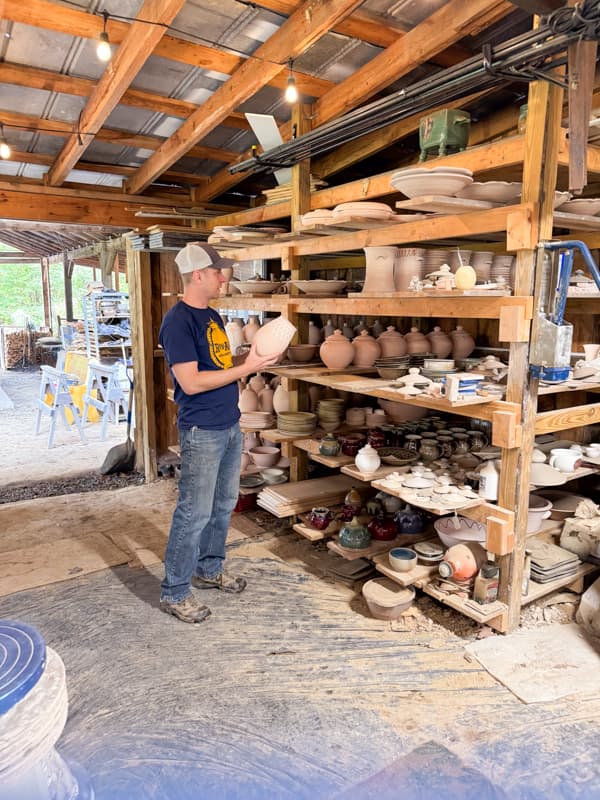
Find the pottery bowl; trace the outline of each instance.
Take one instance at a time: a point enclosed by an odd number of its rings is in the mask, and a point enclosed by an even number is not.
[[[550,518],[562,521],[573,516],[578,504],[582,501],[586,499],[584,496],[571,493],[566,491],[556,490],[540,490],[532,493],[552,503],[552,507],[550,513]]]
[[[281,287],[281,283],[276,281],[270,281],[266,280],[256,281],[235,281],[235,288],[244,294],[252,293],[257,294],[268,294],[274,292],[277,288]]]
[[[263,480],[266,484],[275,484],[283,482],[283,479],[286,474],[285,470],[278,468],[269,468],[260,470],[260,475]]]
[[[334,295],[340,293],[347,285],[347,280],[322,280],[315,279],[311,280],[292,280],[291,283],[303,293],[309,295]]]
[[[369,580],[363,585],[362,593],[371,614],[375,619],[388,620],[396,619],[413,603],[416,593],[413,587],[402,588],[387,578]]]
[[[399,547],[397,548],[392,548],[389,553],[390,566],[395,570],[399,572],[405,572],[411,570],[417,563],[417,554],[413,549]]]
[[[489,181],[485,182],[475,182],[461,190],[458,194],[459,197],[469,199],[502,203],[507,203],[517,200],[521,193],[522,187],[522,183],[518,182],[496,181]]]
[[[436,172],[426,174],[412,174],[402,175],[398,172],[390,181],[392,187],[408,197],[412,198],[430,194],[450,196],[455,195],[468,184],[473,182],[473,178],[467,175]]]
[[[398,378],[408,374],[408,366],[400,366],[396,367],[392,366],[383,367],[381,366],[377,366],[377,372],[381,378],[390,380]]]
[[[529,498],[529,502],[526,533],[532,533],[538,531],[541,526],[543,521],[551,516],[552,502],[541,496],[536,494],[530,494]]]
[[[400,402],[381,399],[378,399],[379,404],[383,409],[388,417],[394,422],[401,422],[410,421],[422,418],[428,413],[428,409],[423,407],[415,406]]]
[[[272,446],[258,446],[248,451],[253,463],[260,467],[265,468],[273,467],[279,460],[281,456],[279,448]]]
[[[287,354],[291,361],[298,363],[303,363],[312,361],[316,355],[320,345],[302,344],[288,346]]]
[[[418,454],[413,451],[397,447],[383,447],[378,449],[378,454],[382,462],[389,465],[402,466],[412,463],[418,459]]]
[[[438,519],[434,523],[434,528],[443,544],[448,547],[465,542],[478,542],[485,545],[486,539],[486,526],[474,520],[462,517],[449,516]]]
[[[593,216],[600,213],[600,198],[575,198],[564,203],[558,206],[557,210],[563,212],[578,214],[589,215]]]

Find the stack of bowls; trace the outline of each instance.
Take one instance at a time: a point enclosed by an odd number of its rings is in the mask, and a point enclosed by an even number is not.
[[[319,424],[322,429],[328,432],[335,430],[341,425],[344,417],[345,400],[338,398],[331,398],[319,400],[317,406],[317,412]]]
[[[410,198],[432,195],[453,196],[467,185],[473,182],[473,176],[472,171],[465,168],[449,167],[440,166],[431,168],[423,167],[406,168],[393,173],[390,179],[391,186],[406,196]]]
[[[432,248],[425,251],[423,266],[423,275],[427,275],[433,272],[438,271],[443,264],[447,264],[449,263],[451,251],[447,249]]]
[[[490,251],[477,251],[472,254],[470,265],[476,271],[477,283],[484,283],[491,279],[491,267],[496,254]]]
[[[346,410],[345,419],[346,423],[353,427],[363,427],[365,424],[365,415],[366,413],[365,408],[359,407],[351,407]]]
[[[503,278],[507,285],[511,286],[513,285],[515,258],[509,254],[496,254],[491,262],[490,275],[490,279],[495,282],[500,278]]]
[[[431,380],[435,380],[439,381],[449,374],[453,374],[458,372],[453,359],[431,358],[425,358],[423,366],[421,369],[421,374]]]
[[[393,356],[376,359],[373,365],[377,370],[380,377],[386,379],[395,379],[407,374],[410,365],[411,355]]]
[[[289,411],[285,412],[281,412],[277,414],[277,429],[280,433],[291,436],[296,435],[304,435],[309,436],[316,429],[317,417],[315,414],[308,412],[296,412]]]

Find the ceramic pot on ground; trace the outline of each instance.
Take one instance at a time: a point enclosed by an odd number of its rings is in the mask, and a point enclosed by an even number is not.
[[[377,340],[370,336],[367,330],[362,330],[359,336],[353,338],[352,345],[354,349],[354,354],[352,363],[357,366],[366,367],[371,367],[374,363],[376,359],[380,357],[381,353],[381,348]]]
[[[340,330],[336,330],[333,335],[329,336],[320,347],[319,354],[321,359],[328,368],[332,369],[343,369],[351,364],[355,354],[355,350],[351,342],[344,336]]]
[[[365,247],[366,266],[365,279],[362,291],[364,293],[374,293],[378,294],[393,293],[396,289],[394,278],[394,271],[397,252],[397,248],[392,246],[381,246],[379,247]]]
[[[322,340],[321,334],[321,330],[316,326],[314,322],[309,321],[308,330],[308,344],[313,345],[320,345]]]
[[[254,315],[251,315],[247,324],[243,328],[243,334],[245,342],[251,344],[253,340],[255,335],[261,327],[258,321],[258,317]]]
[[[451,547],[445,553],[444,560],[440,562],[438,570],[441,576],[445,578],[452,578],[458,581],[468,581],[476,575],[482,565],[486,560],[486,553],[484,548],[479,544],[475,542],[465,542]]]
[[[362,549],[368,547],[371,541],[371,535],[365,526],[361,524],[355,515],[351,521],[341,527],[338,537],[339,545],[349,549]]]
[[[289,392],[283,388],[283,387],[280,383],[275,390],[273,396],[273,410],[277,413],[288,411],[290,404],[290,399]]]
[[[427,334],[426,335],[430,343],[430,351],[439,358],[446,358],[452,352],[453,346],[453,341],[439,326],[435,326],[432,331]]]
[[[383,513],[374,518],[368,523],[367,528],[373,540],[382,541],[390,541],[396,538],[397,534],[397,531],[395,523],[393,519],[385,516]]]
[[[457,325],[456,329],[450,332],[450,337],[453,343],[452,354],[452,359],[462,359],[466,358],[471,354],[475,347],[475,342],[472,336],[459,325]]]
[[[405,334],[404,338],[405,338],[407,345],[407,352],[412,355],[430,352],[430,344],[428,339],[419,331],[417,327],[412,327],[409,333]]]
[[[398,357],[406,355],[407,351],[407,343],[402,335],[398,332],[394,326],[388,326],[386,330],[378,336],[377,341],[381,349],[381,357],[385,358],[390,357]]]

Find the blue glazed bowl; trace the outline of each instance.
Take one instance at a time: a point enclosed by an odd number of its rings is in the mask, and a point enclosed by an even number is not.
[[[390,549],[389,556],[390,566],[395,570],[399,572],[405,572],[411,570],[417,563],[417,554],[413,549],[398,547]]]

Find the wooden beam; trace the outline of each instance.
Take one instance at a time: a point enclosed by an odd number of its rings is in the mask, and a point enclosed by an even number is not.
[[[73,302],[72,279],[72,271],[69,258],[66,252],[63,252],[63,275],[65,299],[65,303],[66,319],[70,321],[73,320]],[[60,331],[56,332],[60,335]]]
[[[46,135],[68,137],[72,135],[74,129],[73,125],[59,120],[41,118],[10,111],[2,111],[2,122],[5,128],[21,128],[32,131],[38,131]],[[130,132],[118,129],[102,128],[96,133],[96,140],[107,142],[118,146],[157,150],[160,146],[166,140],[162,137],[130,133]],[[209,159],[222,161],[230,159],[233,161],[239,159],[239,154],[234,152],[200,145],[195,145],[185,155],[202,159]]]
[[[375,94],[425,61],[432,55],[468,34],[476,31],[486,22],[506,15],[511,9],[511,4],[503,0],[473,0],[467,3],[462,0],[451,0],[385,50],[328,92],[313,104],[312,125],[314,129],[328,121],[342,115],[365,102]],[[209,200],[238,184],[244,177],[243,172],[233,175],[226,169],[216,174],[206,186],[197,191],[198,200]],[[289,129],[282,129],[284,141],[289,134]],[[240,156],[240,161],[249,156]]]
[[[84,38],[97,39],[103,28],[103,22],[100,16],[84,12],[43,0],[2,0],[2,18],[28,25]],[[154,55],[203,69],[229,75],[236,71],[243,62],[244,58],[215,48],[195,43],[169,35],[164,35],[155,48]],[[331,83],[296,71],[296,81],[300,91],[314,97],[319,97],[331,88]],[[121,44],[129,32],[130,24],[109,18],[107,29],[111,43]],[[279,89],[285,89],[286,75],[274,76],[270,84]]]
[[[184,155],[190,144],[196,143],[217,126],[230,111],[252,96],[274,76],[287,70],[287,62],[301,54],[359,4],[362,0],[331,0],[327,3],[320,3],[315,0],[307,0],[268,40],[255,51],[252,59],[243,63],[226,84],[211,95],[199,110],[186,120],[175,134],[143,165],[135,176],[128,181],[127,190],[134,194],[142,191],[161,173]]]
[[[49,264],[48,259],[45,257],[41,259],[41,277],[43,301],[44,319],[44,323],[46,327],[51,329],[52,325],[51,318],[51,300],[49,274]]]
[[[146,0],[138,12],[138,20],[131,25],[126,36],[116,54],[108,64],[104,73],[96,85],[86,106],[80,114],[77,133],[71,135],[46,176],[48,185],[59,186],[92,142],[94,136],[116,106],[164,34],[166,28],[185,4],[185,0]]]
[[[0,65],[0,82],[48,91],[86,97],[90,96],[97,82],[86,78],[70,76],[42,69],[2,61]],[[143,108],[180,118],[185,119],[199,107],[195,104],[184,100],[168,97],[155,93],[129,88],[123,95],[120,101],[121,105]],[[225,118],[222,124],[234,128],[248,130],[250,127],[244,115],[234,111],[229,117]]]

